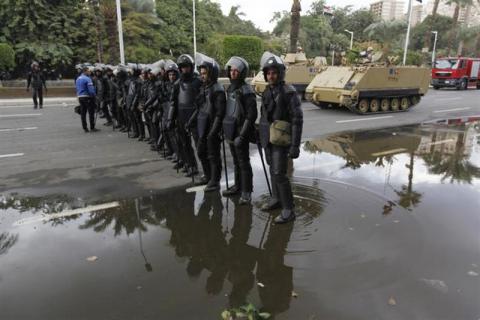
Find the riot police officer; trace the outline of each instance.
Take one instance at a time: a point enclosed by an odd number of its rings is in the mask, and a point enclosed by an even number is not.
[[[177,64],[180,70],[180,79],[176,82],[172,96],[174,111],[170,114],[175,118],[169,117],[168,121],[169,125],[168,129],[171,129],[176,119],[177,129],[177,138],[179,149],[179,154],[180,160],[184,162],[187,177],[191,177],[198,174],[197,164],[190,136],[192,136],[196,144],[197,139],[197,132],[194,127],[196,122],[191,118],[195,111],[195,100],[199,92],[201,82],[194,72],[195,63],[192,57],[187,54],[182,54],[177,60]]]
[[[251,202],[251,194],[253,190],[253,175],[249,155],[249,143],[255,141],[255,130],[254,126],[258,114],[257,109],[255,93],[250,86],[246,84],[245,80],[248,74],[249,66],[246,60],[240,57],[235,56],[230,58],[226,65],[226,71],[231,83],[227,91],[227,99],[226,114],[223,123],[223,129],[225,138],[229,143],[231,153],[234,161],[235,183],[232,187],[222,193],[225,196],[235,195],[241,192],[241,197],[238,204],[247,204]]]
[[[108,126],[112,125],[112,118],[108,109],[108,105],[106,102],[108,99],[109,91],[108,93],[109,86],[108,88],[108,83],[106,79],[103,74],[103,66],[98,64],[94,68],[94,83],[96,90],[96,98],[97,110],[102,112],[107,121],[104,125]]]
[[[165,70],[166,78],[163,84],[162,96],[161,98],[162,112],[161,127],[165,141],[166,152],[165,154],[166,158],[172,160],[176,159],[178,162],[178,156],[179,152],[177,142],[175,129],[177,127],[173,125],[174,129],[168,129],[168,118],[174,118],[173,114],[174,110],[171,100],[175,83],[179,80],[179,72],[177,64],[171,60],[166,60],[165,63]]]
[[[270,210],[278,208],[282,209],[281,213],[274,221],[279,224],[289,222],[295,219],[293,196],[291,186],[287,174],[288,158],[294,159],[299,158],[301,137],[303,125],[303,113],[301,109],[301,103],[293,86],[285,84],[284,80],[286,67],[281,58],[269,52],[265,52],[261,60],[261,65],[265,80],[268,84],[262,96],[261,116],[259,130],[261,143],[266,152],[267,162],[270,168],[270,173],[272,184],[272,199],[261,209]]]
[[[27,90],[28,92],[31,86],[32,90],[32,97],[34,104],[34,109],[38,109],[38,105],[42,110],[43,106],[43,87],[47,92],[46,82],[45,78],[41,71],[38,63],[34,61],[31,65],[31,72],[29,72],[27,79]]]
[[[142,80],[139,78],[141,71],[137,64],[130,64],[131,76],[128,81],[128,89],[126,97],[126,108],[128,116],[128,126],[127,131],[132,130],[134,135],[130,138],[140,138],[140,126],[138,116],[139,95],[141,90]],[[140,118],[141,121],[141,115]]]
[[[213,59],[201,53],[196,53],[196,63],[199,68],[202,84],[197,100],[197,109],[192,117],[196,118],[198,138],[197,149],[197,154],[201,162],[204,174],[201,178],[198,184],[207,184],[204,192],[210,192],[220,190],[221,168],[222,168],[220,151],[222,122],[225,114],[225,109],[226,101],[224,87],[218,83],[219,69],[218,63]]]
[[[152,144],[152,150],[157,152],[158,148],[157,144],[160,136],[159,120],[161,116],[161,110],[160,100],[162,95],[163,85],[163,75],[164,61],[162,60],[154,64],[153,64],[148,75],[149,79],[149,82],[147,90],[147,97],[144,108],[145,108],[145,117],[148,129],[150,136],[149,144]]]
[[[120,116],[117,97],[118,95],[118,87],[115,81],[113,66],[109,65],[105,67],[106,76],[105,74],[106,84],[108,88],[105,103],[105,108],[107,111],[109,110],[112,117],[116,122],[116,124],[113,124],[115,129],[120,128],[121,121],[119,120]]]

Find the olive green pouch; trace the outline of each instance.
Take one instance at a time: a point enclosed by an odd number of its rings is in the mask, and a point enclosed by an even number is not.
[[[275,120],[270,126],[270,143],[277,146],[290,146],[291,144],[291,125],[288,121]]]

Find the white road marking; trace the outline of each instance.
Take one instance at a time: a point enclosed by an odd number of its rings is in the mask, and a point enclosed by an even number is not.
[[[23,128],[12,128],[4,129],[0,129],[0,132],[5,132],[20,131],[35,130],[39,128],[37,127],[27,127]]]
[[[434,100],[441,101],[450,101],[461,100],[464,98],[458,97],[453,97],[451,98],[442,98],[436,99]]]
[[[43,114],[39,113],[34,113],[36,114],[16,114],[4,115],[0,115],[0,118],[19,117],[27,117],[36,116],[40,116]]]
[[[393,154],[395,154],[407,151],[407,149],[403,148],[397,148],[399,149],[394,149],[388,150],[381,152],[374,153],[370,154],[374,157],[378,157]]]
[[[357,122],[361,121],[378,120],[390,118],[393,118],[393,116],[381,116],[379,117],[372,117],[356,119],[346,120],[340,120],[335,122],[338,123],[342,123]]]
[[[17,153],[15,154],[8,154],[0,155],[0,158],[4,158],[17,157],[22,156],[25,154],[23,153]]]
[[[59,213],[47,214],[43,214],[39,217],[36,216],[19,220],[13,223],[14,226],[18,226],[26,224],[35,223],[37,222],[48,221],[52,219],[60,218],[87,213],[96,212],[94,211],[104,210],[117,207],[119,206],[119,202],[113,202],[97,205],[89,206],[82,208],[71,210],[67,210]]]
[[[435,142],[422,144],[423,146],[427,146],[436,145],[442,144],[450,142],[454,142],[457,140],[453,139],[449,139],[445,140],[437,141]]]
[[[0,109],[4,109],[19,108],[25,108],[32,109],[32,106],[30,105],[13,105],[11,106],[0,106]],[[66,107],[73,106],[76,104],[72,103],[70,104],[65,105],[63,104],[57,104],[47,105],[43,105],[44,108],[49,107]]]
[[[465,107],[467,108],[457,108],[453,109],[439,110],[434,111],[434,113],[452,112],[457,111],[461,111],[468,110],[472,109],[469,107]]]

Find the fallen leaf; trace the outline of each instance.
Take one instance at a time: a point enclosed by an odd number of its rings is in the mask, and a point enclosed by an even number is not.
[[[142,286],[136,286],[138,287],[135,289],[140,290],[142,289]]]
[[[292,291],[292,297],[297,298],[298,298],[298,294],[294,291]]]
[[[365,214],[361,214],[360,216],[362,219],[367,217],[366,216]]]
[[[479,276],[479,274],[478,273],[473,271],[469,271],[468,274],[470,276]]]
[[[392,297],[390,297],[389,301],[388,299],[388,304],[392,306],[395,306],[397,304],[395,299]]]
[[[264,288],[265,286],[263,283],[259,282],[257,284],[259,287]]]
[[[98,260],[98,257],[96,256],[91,256],[85,259],[90,262],[94,262]]]
[[[401,221],[397,220],[392,221],[395,223],[399,223]]]
[[[440,280],[431,279],[426,279],[422,278],[421,281],[435,289],[445,294],[448,293],[448,287],[444,281]]]

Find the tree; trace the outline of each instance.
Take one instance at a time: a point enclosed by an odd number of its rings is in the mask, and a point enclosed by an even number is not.
[[[377,40],[382,44],[384,53],[388,54],[391,50],[394,43],[399,40],[398,35],[403,34],[408,24],[404,21],[382,21],[369,25],[364,31],[370,39]]]
[[[116,63],[119,59],[119,53],[117,25],[116,0],[102,0],[100,3],[100,10],[102,14],[105,26],[105,31],[108,41],[109,62]]]
[[[460,9],[465,6],[473,4],[473,0],[446,0],[446,3],[450,5],[455,5],[455,10],[454,10],[452,30],[450,34],[447,51],[447,54],[450,55],[452,48],[453,47],[455,38],[458,36],[458,24]]]
[[[300,19],[301,5],[299,0],[294,0],[292,5],[291,12],[291,21],[290,42],[290,52],[292,53],[296,52],[300,25]]]
[[[15,66],[15,53],[12,47],[9,45],[5,43],[0,43],[0,71],[7,71],[13,69]]]

